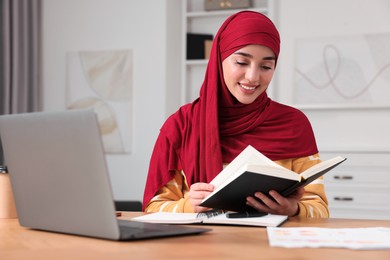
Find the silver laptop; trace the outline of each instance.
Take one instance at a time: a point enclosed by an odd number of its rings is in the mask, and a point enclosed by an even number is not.
[[[211,229],[173,225],[163,225],[116,219],[115,205],[112,192],[96,115],[92,110],[79,109],[56,112],[40,112],[0,116],[0,136],[3,146],[5,162],[9,172],[19,220],[21,225],[29,228],[115,240],[131,240],[203,233]]]

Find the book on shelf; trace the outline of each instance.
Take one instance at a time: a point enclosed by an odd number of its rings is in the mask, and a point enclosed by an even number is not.
[[[205,207],[240,212],[249,212],[255,210],[246,204],[246,198],[253,195],[257,192],[261,192],[267,195],[270,190],[274,190],[285,196],[292,194],[299,187],[303,187],[312,182],[346,160],[346,158],[339,156],[333,158],[319,163],[306,170],[299,174],[281,166],[268,158],[251,146],[248,146],[209,183],[215,185],[215,190],[211,193],[202,201],[200,205]]]
[[[199,213],[184,213],[162,212],[153,213],[147,214],[133,218],[131,219],[135,221],[152,223],[169,224],[203,224],[226,225],[258,226],[263,227],[276,227],[283,223],[288,217],[283,215],[279,215],[265,214],[259,217],[229,217],[229,212],[226,213],[222,211],[218,210],[212,210],[208,211]]]

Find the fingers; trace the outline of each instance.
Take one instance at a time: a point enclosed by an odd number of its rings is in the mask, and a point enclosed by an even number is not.
[[[258,211],[264,212],[267,213],[271,213],[271,209],[260,200],[262,199],[256,199],[253,197],[248,197],[247,200],[246,204],[252,207]]]
[[[190,190],[188,194],[190,201],[191,204],[195,212],[199,212],[209,210],[209,208],[207,208],[199,206],[202,201],[206,197],[214,190],[214,186],[210,184],[206,183],[196,183],[192,185],[191,184]]]
[[[290,197],[284,197],[275,191],[270,191],[268,196],[260,192],[255,193],[253,197],[247,197],[247,205],[252,207],[259,211],[262,211],[267,213],[285,215],[292,216],[296,214],[298,210],[298,201],[303,195],[304,189],[299,190]]]
[[[201,212],[212,210],[212,208],[208,208],[199,206],[195,206],[194,208],[194,212],[198,213]]]
[[[212,184],[206,183],[196,183],[190,186],[192,187],[189,189],[196,191],[205,191],[212,192],[214,190],[214,186]]]
[[[281,206],[272,196],[268,196],[260,192],[254,193],[254,197],[248,197],[247,199],[248,205],[252,206],[253,207],[259,211],[261,211],[275,214],[275,213]]]
[[[196,183],[192,185],[191,186],[189,193],[189,197],[192,199],[195,199],[202,200],[209,194],[214,190],[214,186],[210,184],[204,183]]]

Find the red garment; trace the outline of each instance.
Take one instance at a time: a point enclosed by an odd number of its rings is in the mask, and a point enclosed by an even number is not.
[[[246,146],[250,144],[272,160],[294,158],[311,155],[318,152],[313,132],[310,124],[305,115],[298,110],[272,101],[265,92],[256,99],[252,104],[246,105],[240,103],[231,95],[224,82],[222,71],[222,61],[235,51],[249,44],[257,44],[264,45],[272,49],[278,58],[280,44],[279,33],[271,21],[265,16],[257,12],[243,11],[228,18],[215,36],[204,80],[200,92],[200,97],[192,103],[183,106],[165,122],[161,129],[151,158],[144,196],[144,208],[158,190],[173,178],[176,171],[182,169],[186,176],[188,185],[198,182],[210,182],[222,169],[224,163],[228,163],[243,150]]]

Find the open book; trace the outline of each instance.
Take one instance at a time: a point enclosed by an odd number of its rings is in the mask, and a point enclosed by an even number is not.
[[[183,213],[161,212],[148,214],[136,217],[131,220],[135,221],[152,223],[173,224],[204,224],[227,225],[237,225],[252,226],[273,227],[277,227],[289,217],[281,215],[273,215],[269,214],[259,217],[230,218],[226,216],[229,214],[221,211],[208,211],[210,212],[196,213]]]
[[[346,160],[345,158],[338,156],[315,165],[300,174],[296,173],[277,164],[249,145],[228,165],[210,182],[215,186],[215,190],[204,199],[200,205],[206,207],[241,212],[253,211],[254,209],[246,205],[246,197],[253,196],[255,192],[261,192],[267,195],[270,190],[275,190],[284,196],[291,195],[299,186],[305,186]]]

